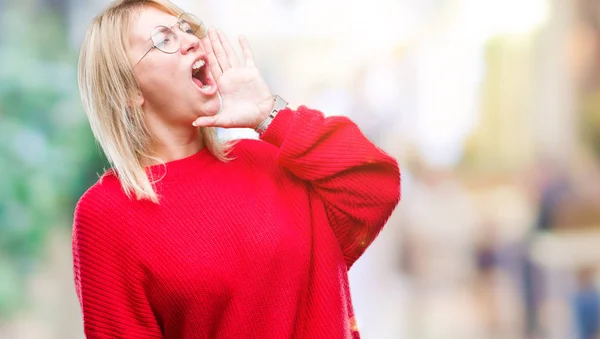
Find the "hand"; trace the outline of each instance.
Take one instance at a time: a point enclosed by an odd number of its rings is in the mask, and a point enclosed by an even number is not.
[[[243,36],[238,39],[245,59],[243,63],[239,60],[224,34],[219,30],[210,27],[208,36],[202,39],[207,56],[211,72],[217,83],[222,100],[221,110],[217,115],[199,117],[192,123],[195,126],[233,128],[256,128],[268,115],[274,104],[271,92],[254,63],[253,55],[248,42]]]

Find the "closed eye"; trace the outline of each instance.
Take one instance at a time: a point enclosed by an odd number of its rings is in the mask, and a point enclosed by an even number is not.
[[[171,41],[171,39],[169,38],[166,38],[162,39],[157,42],[155,42],[156,47],[161,49],[166,47]]]
[[[192,25],[185,21],[181,21],[179,25],[181,30],[186,33],[191,34],[193,35],[195,32],[194,27],[193,29]]]

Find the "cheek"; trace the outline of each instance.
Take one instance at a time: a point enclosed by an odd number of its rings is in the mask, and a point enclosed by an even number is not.
[[[145,60],[146,62],[141,69],[139,69],[141,75],[145,76],[149,83],[153,84],[154,87],[162,85],[162,82],[171,82],[182,75],[179,69],[178,56],[173,54],[167,54],[156,50],[152,52],[155,53],[149,60]]]
[[[148,71],[140,77],[140,86],[143,93],[152,95],[156,95],[170,93],[180,81],[177,74],[174,69],[168,67],[160,66]]]

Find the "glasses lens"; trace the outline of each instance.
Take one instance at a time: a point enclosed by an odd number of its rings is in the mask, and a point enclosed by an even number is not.
[[[192,14],[188,13],[183,13],[180,17],[180,27],[184,32],[195,35],[200,38],[207,36],[207,31],[205,26],[203,22],[199,18]]]
[[[175,53],[179,48],[179,42],[177,36],[175,32],[169,28],[164,26],[159,26],[154,29],[151,36],[152,41],[157,48],[162,51],[166,53]]]

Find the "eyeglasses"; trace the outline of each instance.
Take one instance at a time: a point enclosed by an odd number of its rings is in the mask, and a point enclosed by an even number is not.
[[[172,54],[177,52],[180,48],[180,41],[176,33],[173,29],[173,27],[178,26],[181,31],[195,36],[201,39],[207,35],[207,30],[203,22],[198,18],[192,14],[188,13],[182,13],[179,17],[177,23],[176,23],[170,27],[159,25],[152,30],[150,39],[154,45],[144,54],[136,64],[139,64],[143,58],[155,48],[165,53]]]

